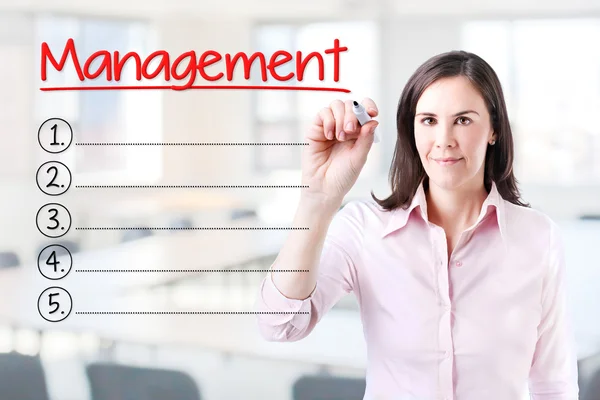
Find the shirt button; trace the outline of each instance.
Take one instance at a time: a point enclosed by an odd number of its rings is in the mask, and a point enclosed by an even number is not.
[[[455,263],[456,267],[461,267],[463,265],[461,261],[458,261]]]
[[[451,352],[449,351],[445,351],[445,352],[444,354],[445,358],[449,358],[451,354]]]

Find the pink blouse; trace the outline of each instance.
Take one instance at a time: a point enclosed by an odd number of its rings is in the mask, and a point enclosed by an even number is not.
[[[504,400],[521,399],[529,387],[532,399],[563,400],[578,399],[577,366],[572,331],[566,306],[564,249],[557,226],[549,217],[536,210],[517,206],[502,199],[494,184],[474,225],[462,233],[449,260],[445,234],[442,228],[429,222],[424,190],[421,183],[409,209],[384,212],[372,199],[351,201],[336,214],[329,228],[320,260],[317,284],[309,298],[302,300],[286,298],[275,286],[269,275],[261,283],[257,306],[261,310],[309,313],[265,314],[257,316],[261,334],[269,341],[295,341],[307,336],[327,311],[345,294],[352,291],[358,300],[367,348],[366,391],[364,399],[415,399]]]

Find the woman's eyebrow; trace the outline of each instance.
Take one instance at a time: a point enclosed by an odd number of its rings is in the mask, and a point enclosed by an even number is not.
[[[461,115],[470,113],[474,113],[478,115],[479,117],[479,115],[476,111],[472,110],[466,110],[457,113],[453,115],[455,117]],[[422,112],[417,114],[414,116],[423,115],[428,116],[437,117],[437,115],[433,113],[427,112]]]

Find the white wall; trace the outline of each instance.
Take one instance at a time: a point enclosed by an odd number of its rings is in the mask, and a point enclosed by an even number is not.
[[[343,18],[373,15],[380,12],[390,15],[422,15],[429,16],[437,14],[447,15],[531,14],[558,15],[575,14],[584,15],[590,12],[600,12],[600,3],[595,0],[566,1],[562,0],[514,0],[490,1],[452,0],[454,1],[434,0],[409,1],[381,0],[362,1],[356,0],[306,0],[294,3],[275,0],[237,0],[217,1],[175,0],[113,0],[93,1],[65,0],[0,0],[0,9],[34,11],[55,11],[82,14],[99,14],[121,16],[146,16],[151,17],[182,16],[206,18],[220,17],[224,15],[232,17],[255,18]]]
[[[31,172],[33,156],[30,152],[18,151],[30,147],[31,140],[36,138],[30,132],[36,129],[31,120],[32,100],[32,91],[34,63],[33,34],[31,19],[23,15],[16,15],[0,14],[0,86],[2,92],[0,96],[2,106],[0,110],[0,126],[5,127],[0,134],[2,141],[0,148],[0,176],[4,182],[19,178],[23,178]]]
[[[201,141],[251,141],[250,122],[250,95],[248,91],[190,90],[188,91],[169,91],[164,94],[164,132],[166,141],[196,142]],[[158,26],[162,36],[161,45],[172,54],[180,54],[191,49],[196,49],[198,53],[211,49],[218,51],[223,54],[227,52],[235,53],[241,51],[250,52],[250,22],[246,20],[232,19],[223,19],[207,21],[178,18],[160,21]],[[252,164],[252,154],[249,148],[224,146],[217,147],[165,148],[165,182],[186,181],[200,182],[205,179],[213,183],[217,174],[222,185],[229,180],[247,182],[250,177],[250,168],[232,168],[232,160],[248,166]],[[186,161],[181,163],[183,157]]]
[[[24,245],[35,235],[35,211],[29,207],[33,202],[35,184],[35,156],[37,128],[32,120],[34,50],[31,44],[33,40],[31,19],[23,15],[14,15],[0,14],[0,105],[0,166],[0,248],[17,248],[22,251],[27,251]]]
[[[460,49],[460,25],[467,17],[450,16],[442,17],[423,16],[401,17],[381,18],[382,38],[383,91],[381,109],[382,121],[379,129],[383,129],[382,142],[387,152],[383,167],[386,174],[391,160],[395,138],[395,114],[400,94],[409,77],[419,65],[434,54],[452,50]],[[533,206],[549,214],[552,218],[559,219],[576,218],[583,214],[600,214],[600,185],[578,185],[573,187],[527,184],[520,184],[524,200]],[[371,186],[377,188],[375,192],[381,199],[383,192],[388,193],[387,177],[385,175],[380,182],[360,182],[350,194],[363,195],[368,192]],[[573,4],[573,11],[582,3]],[[419,2],[424,8],[426,3]],[[517,6],[518,10],[526,10]],[[453,6],[456,2],[450,2]]]
[[[40,0],[16,3],[0,0],[0,10],[15,9],[28,11],[24,14],[0,13],[0,78],[1,82],[0,103],[11,105],[0,112],[0,121],[7,129],[0,130],[0,175],[2,182],[0,189],[0,248],[18,248],[27,258],[32,256],[40,235],[35,228],[34,213],[47,200],[36,187],[34,174],[38,167],[34,151],[39,151],[36,136],[38,127],[33,124],[33,99],[39,80],[34,74],[34,54],[31,12],[50,8],[63,11],[127,15],[151,14],[160,34],[160,47],[175,54],[192,49],[200,51],[210,48],[225,52],[250,51],[250,34],[254,19],[238,16],[244,10],[254,14],[269,4],[273,6],[267,14],[273,16],[276,11],[291,17],[288,8],[264,1],[252,2],[254,8],[249,10],[248,2],[240,2],[226,9],[204,15],[196,5],[203,2],[178,2],[171,6],[165,1],[137,2],[77,2],[73,1],[49,2]],[[371,187],[380,198],[388,193],[387,173],[395,136],[395,115],[397,102],[405,82],[417,66],[433,54],[459,47],[459,17],[406,16],[385,14],[380,21],[382,29],[382,90],[380,135],[386,151],[379,180],[360,180],[348,197],[368,197]],[[204,91],[164,92],[164,141],[236,141],[251,140],[250,121],[250,93],[246,91]],[[242,147],[168,148],[164,150],[165,169],[164,184],[184,184],[191,181],[221,184],[269,184],[268,177],[252,175],[252,152]],[[600,213],[600,186],[568,188],[523,186],[525,199],[557,219],[577,216],[579,212]],[[452,2],[452,9],[443,2],[419,2],[419,8],[403,3],[395,11],[421,14],[426,8],[453,15],[455,9],[489,16],[498,8],[505,14],[520,14],[537,8],[532,1],[523,3],[510,2],[514,7],[510,13],[504,2],[475,3],[472,8],[457,6],[462,3]],[[600,3],[591,1],[564,3],[555,0],[540,6],[544,14],[568,7],[571,14],[590,12],[600,15]],[[313,7],[331,11],[316,15],[323,18],[331,14],[332,2],[311,1],[299,7],[292,17],[300,17]],[[64,197],[77,207],[94,208],[88,193],[69,193]],[[97,192],[92,201],[100,207],[121,196],[115,192]],[[259,201],[266,200],[271,193],[263,191],[238,191],[240,196]],[[149,192],[139,193],[126,192],[128,196],[147,196]]]

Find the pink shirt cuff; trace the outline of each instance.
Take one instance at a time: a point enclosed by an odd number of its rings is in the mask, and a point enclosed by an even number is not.
[[[272,273],[268,273],[263,282],[262,293],[265,304],[274,311],[298,311],[304,304],[309,303],[316,290],[316,287],[307,299],[302,300],[289,298],[279,291],[279,290],[274,283],[272,277]]]
[[[275,324],[280,324],[290,322],[297,328],[305,327],[310,321],[311,301],[316,289],[316,287],[308,298],[302,300],[289,298],[279,291],[272,279],[272,274],[268,273],[267,277],[263,280],[262,286],[260,291],[263,308],[267,311],[280,312],[290,314],[271,314],[269,319]]]

